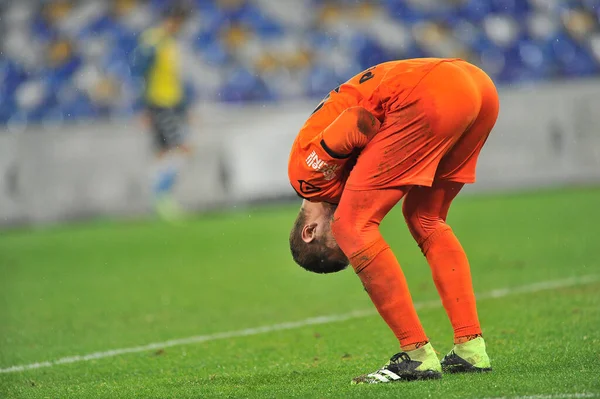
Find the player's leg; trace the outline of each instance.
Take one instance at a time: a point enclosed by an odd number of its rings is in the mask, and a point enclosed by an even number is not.
[[[154,179],[153,186],[154,204],[157,214],[164,219],[170,221],[179,220],[182,216],[182,212],[177,202],[174,197],[173,191],[182,165],[184,162],[183,154],[178,151],[171,150],[164,151],[157,155],[154,167]]]
[[[449,208],[452,201],[465,184],[445,181],[435,181],[432,187],[414,187],[407,196],[403,204],[403,213],[407,224],[412,235],[424,254],[431,268],[434,281],[446,310],[453,326],[456,344],[469,336],[480,335],[481,331],[475,305],[475,297],[473,292],[469,265],[465,252],[446,220]]]
[[[403,352],[392,357],[389,363],[381,369],[373,373],[356,378],[353,383],[391,382],[395,380],[406,380],[440,378],[441,365],[424,331],[414,307],[405,277],[397,260],[390,248],[381,235],[379,229],[380,223],[385,216],[402,198],[411,187],[399,187],[401,188],[363,191],[346,190],[343,194],[332,224],[332,230],[339,246],[349,258],[351,264],[378,311],[399,340]]]
[[[353,265],[380,313],[397,336],[406,355],[399,358],[410,361],[423,361],[431,372],[439,369],[437,357],[428,343],[423,345],[426,339],[412,305],[405,280],[397,261],[379,234],[378,226],[382,216],[378,212],[389,209],[401,199],[386,193],[399,188],[403,194],[408,186],[421,185],[429,186],[433,183],[439,162],[476,118],[481,106],[479,93],[467,74],[452,63],[442,63],[418,82],[407,99],[398,102],[398,107],[392,109],[387,104],[386,120],[377,134],[364,149],[348,179],[337,215],[344,216],[334,223],[336,240]],[[401,96],[402,90],[391,90],[388,97]],[[377,374],[366,379],[386,378]],[[404,82],[401,75],[394,82]],[[394,368],[401,367],[393,360]],[[388,195],[392,198],[387,203],[385,199]],[[411,363],[406,363],[402,367],[406,367]]]
[[[182,213],[178,205],[173,196],[173,192],[177,179],[179,173],[185,159],[185,153],[179,149],[183,143],[182,124],[181,116],[176,110],[168,108],[155,108],[151,109],[150,120],[152,125],[157,155],[155,165],[153,186],[154,202],[155,208],[158,214],[163,218],[167,220],[175,220],[180,218]]]
[[[459,367],[448,367],[448,358],[442,364],[445,371],[488,371],[492,369],[485,348],[485,344],[481,335],[481,329],[478,317],[469,264],[467,256],[459,241],[446,221],[448,211],[453,200],[463,187],[463,183],[436,180],[431,187],[414,187],[405,198],[403,205],[403,212],[410,231],[426,258],[431,269],[433,279],[454,331],[455,354],[466,362],[455,360]]]
[[[474,183],[478,156],[497,119],[499,107],[497,94],[493,83],[481,70],[467,63],[459,63],[460,67],[467,72],[481,95],[481,109],[474,122],[439,163],[432,188],[421,187],[411,190],[404,203],[403,211],[411,232],[425,255],[431,268],[435,283],[454,329],[455,346],[453,351],[442,361],[445,371],[476,371],[491,370],[478,319],[471,279],[470,268],[466,255],[460,243],[446,222],[446,218],[451,202],[465,183]]]

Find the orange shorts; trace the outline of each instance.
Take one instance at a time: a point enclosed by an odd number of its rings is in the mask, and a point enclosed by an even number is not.
[[[413,185],[430,186],[437,179],[474,184],[477,159],[482,148],[497,119],[499,108],[498,94],[492,81],[482,70],[462,60],[451,60],[439,64],[425,75],[415,75],[411,83],[411,74],[395,74],[393,70],[389,72],[380,85],[381,98],[388,99],[383,102],[385,118],[379,131],[363,150],[346,183],[346,188],[352,190],[365,190]],[[399,92],[405,92],[409,89],[410,94],[401,101],[397,101]]]

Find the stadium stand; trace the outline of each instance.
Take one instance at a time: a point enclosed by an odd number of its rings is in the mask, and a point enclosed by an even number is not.
[[[481,66],[500,84],[525,84],[548,80],[588,76],[600,73],[600,0],[381,0],[377,1],[257,0],[196,0],[182,36],[185,51],[184,72],[190,93],[196,101],[221,102],[267,102],[306,97],[321,97],[332,87],[368,66],[391,59],[431,56],[464,58]],[[58,122],[103,117],[119,117],[134,114],[139,104],[140,80],[131,72],[131,57],[140,33],[155,22],[170,0],[56,1],[9,1],[0,6],[0,124]]]

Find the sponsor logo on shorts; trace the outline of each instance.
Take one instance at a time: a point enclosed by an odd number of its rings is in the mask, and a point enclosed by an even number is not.
[[[325,161],[321,160],[314,150],[310,154],[306,159],[306,164],[311,168],[324,174],[324,179],[328,181],[333,179],[339,167],[340,166],[335,164],[331,165],[327,164]]]

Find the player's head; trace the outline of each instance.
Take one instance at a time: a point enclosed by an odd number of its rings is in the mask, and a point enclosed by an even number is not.
[[[305,269],[312,272],[323,274],[337,272],[344,269],[348,266],[349,262],[347,258],[336,243],[331,230],[331,222],[335,210],[335,206],[325,203],[313,203],[305,200],[301,208],[291,231],[289,240],[291,253],[295,262]]]
[[[163,23],[165,27],[171,34],[175,35],[180,31],[184,24],[188,15],[189,11],[185,5],[181,3],[175,3],[167,6],[163,11]]]

